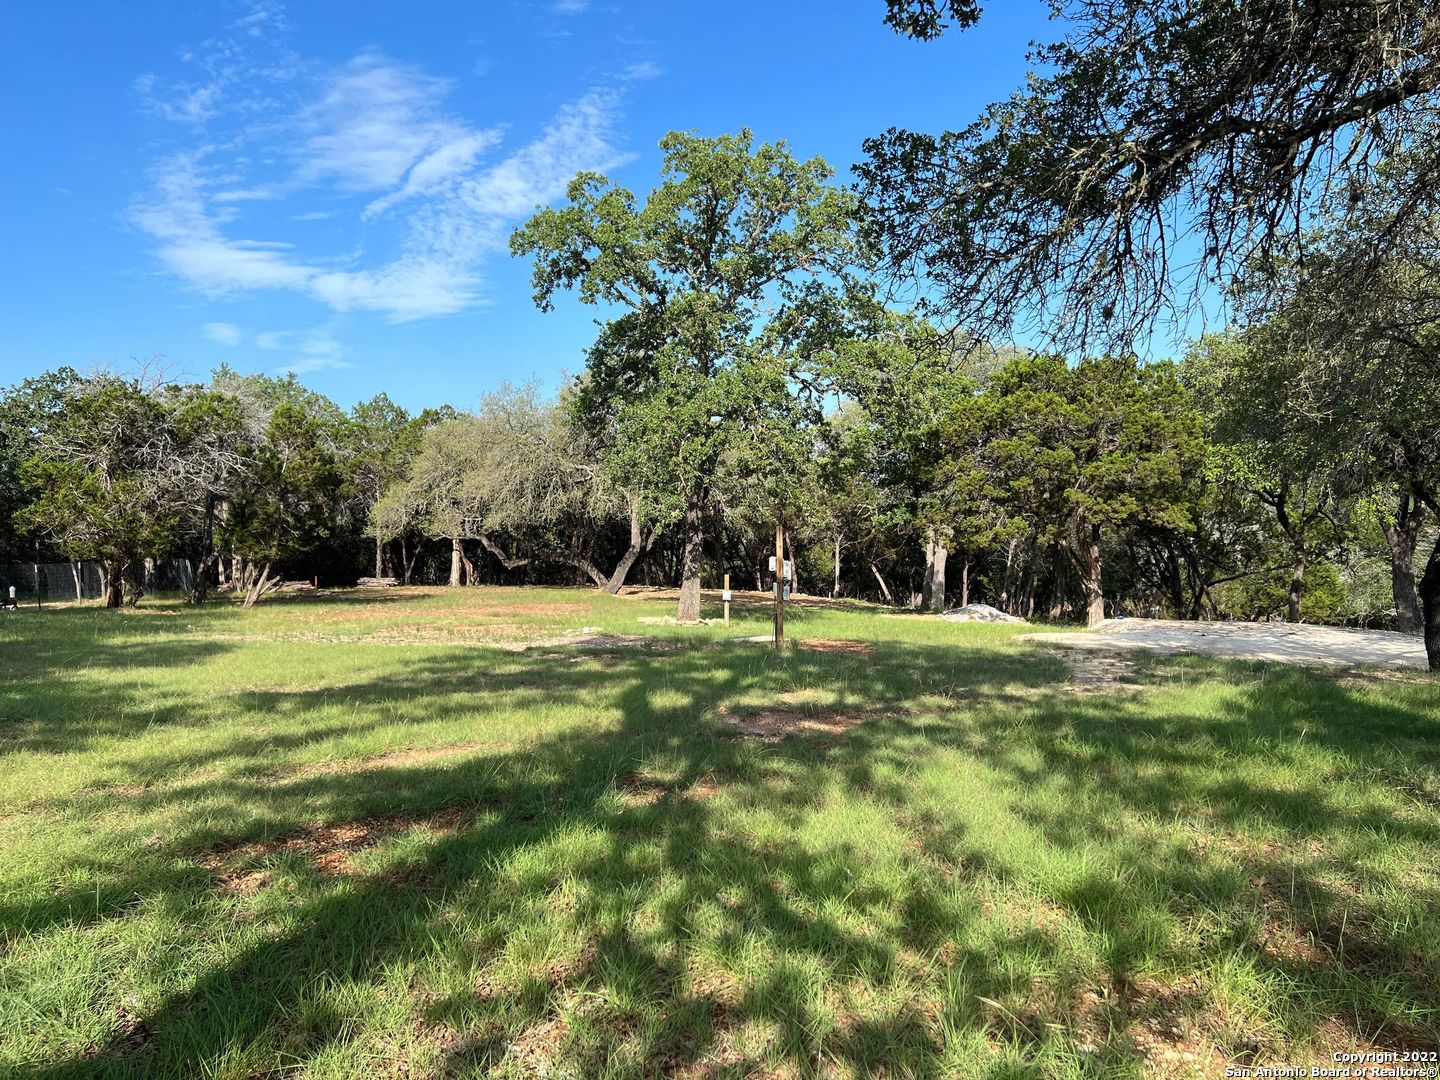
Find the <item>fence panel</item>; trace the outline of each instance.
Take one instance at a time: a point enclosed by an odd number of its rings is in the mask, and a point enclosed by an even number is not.
[[[87,560],[72,562],[27,563],[15,562],[0,564],[0,598],[8,596],[10,587],[14,586],[17,602],[92,600],[102,597],[102,583],[99,563]],[[145,588],[149,591],[187,591],[193,580],[193,567],[187,559],[158,560],[147,568]]]

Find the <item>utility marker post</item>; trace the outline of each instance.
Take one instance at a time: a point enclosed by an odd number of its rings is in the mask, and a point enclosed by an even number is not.
[[[775,579],[774,583],[775,605],[775,647],[778,652],[783,650],[784,638],[784,547],[783,515],[776,529]]]
[[[731,599],[730,576],[727,572],[723,577],[722,596],[724,625],[728,627],[730,623],[730,605]]]

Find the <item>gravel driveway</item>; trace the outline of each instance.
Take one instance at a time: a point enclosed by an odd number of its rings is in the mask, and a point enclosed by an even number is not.
[[[1352,665],[1424,669],[1427,662],[1421,638],[1392,632],[1285,623],[1205,622],[1134,619],[1107,619],[1096,631],[1080,633],[1038,633],[1023,635],[1023,640],[1083,649],[1106,650],[1145,649],[1169,653],[1188,652],[1227,658],[1271,661],[1302,665],[1344,667]]]

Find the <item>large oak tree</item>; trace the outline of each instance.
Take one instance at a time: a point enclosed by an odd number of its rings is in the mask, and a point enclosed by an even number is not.
[[[806,384],[816,329],[827,327],[849,284],[845,277],[856,256],[852,195],[828,183],[833,172],[821,159],[797,160],[782,142],[755,146],[750,131],[714,138],[675,132],[662,139],[661,183],[643,201],[603,176],[583,173],[570,184],[566,206],[542,210],[512,236],[512,253],[534,258],[535,301],[549,310],[558,291],[575,288],[583,303],[605,305],[611,312],[589,354],[587,376],[577,389],[577,409],[589,424],[615,433],[616,452],[610,461],[618,484],[645,493],[651,515],[678,528],[683,539],[679,619],[691,622],[699,617],[701,560],[707,514],[714,512],[714,484],[721,463],[741,458],[756,484],[784,488],[787,448],[799,451],[796,433],[814,410],[795,391]]]

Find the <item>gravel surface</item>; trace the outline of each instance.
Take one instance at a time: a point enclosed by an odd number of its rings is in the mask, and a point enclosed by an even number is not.
[[[1023,634],[1022,640],[1082,649],[1109,650],[1144,649],[1170,653],[1189,652],[1228,658],[1258,660],[1327,667],[1372,666],[1396,668],[1426,668],[1424,645],[1419,637],[1390,632],[1302,624],[1117,619],[1105,621],[1095,632]]]

